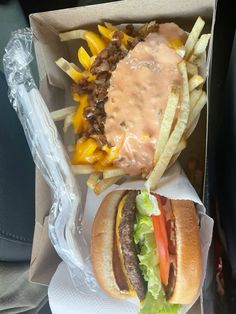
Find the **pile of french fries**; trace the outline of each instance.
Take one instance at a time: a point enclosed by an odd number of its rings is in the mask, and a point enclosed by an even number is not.
[[[179,70],[183,79],[182,90],[174,86],[172,87],[162,121],[154,158],[154,168],[147,177],[146,186],[149,190],[155,189],[159,179],[165,171],[178,157],[181,152],[186,146],[188,137],[191,135],[195,128],[199,119],[200,113],[207,101],[207,97],[206,92],[202,89],[206,78],[201,75],[202,71],[206,66],[206,50],[210,38],[210,34],[201,34],[205,23],[200,16],[198,17],[183,47],[176,47],[180,48],[183,59],[179,64]],[[87,184],[95,193],[99,194],[111,185],[117,182],[126,175],[122,169],[113,167],[112,161],[118,157],[118,152],[116,148],[111,148],[106,145],[101,148],[94,139],[79,139],[75,146],[71,146],[72,154],[72,169],[75,174],[90,174]],[[122,44],[124,49],[127,49],[128,41],[132,41],[133,38],[109,23],[104,23],[105,26],[98,25],[99,35],[93,32],[84,30],[75,30],[59,34],[61,41],[64,41],[81,38],[87,42],[91,55],[82,46],[78,50],[78,60],[83,67],[83,71],[76,65],[62,58],[55,62],[76,84],[82,79],[93,80],[97,78],[88,71],[98,55],[107,45],[116,31],[122,32]],[[76,134],[86,129],[87,122],[83,116],[83,110],[88,104],[87,95],[81,95],[74,93],[73,98],[77,105],[65,108],[51,113],[53,120],[56,121],[64,120],[64,132],[67,132],[68,128],[72,125]],[[175,114],[181,96],[181,102],[177,122],[175,119]]]

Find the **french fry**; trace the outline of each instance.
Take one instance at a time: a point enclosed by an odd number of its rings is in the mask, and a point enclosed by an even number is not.
[[[117,27],[112,25],[112,24],[108,22],[104,22],[104,24],[108,29],[116,31],[117,29]]]
[[[189,62],[186,62],[187,70],[187,72],[189,76],[193,76],[198,74],[198,69],[197,65],[194,64]]]
[[[72,120],[73,116],[74,113],[67,115],[64,121],[63,132],[66,133],[68,129],[72,124]]]
[[[171,159],[175,152],[181,139],[186,127],[188,120],[190,108],[189,107],[189,88],[188,83],[187,70],[185,61],[181,61],[179,64],[179,69],[183,78],[183,99],[178,119],[175,127],[171,134],[165,147],[163,152],[157,162],[154,168],[150,174],[145,184],[145,185],[148,190],[156,188],[158,181],[163,174],[170,163]]]
[[[186,148],[187,143],[185,139],[182,139],[178,144],[176,149],[175,154],[179,154],[182,150]]]
[[[170,167],[175,163],[179,156],[181,152],[177,153],[175,153],[172,157],[169,163],[168,167]]]
[[[74,129],[74,133],[78,133],[87,128],[86,127],[87,122],[83,115],[84,110],[85,108],[88,104],[88,97],[86,94],[82,94],[84,95],[80,95],[77,99],[79,100],[79,105],[76,110],[72,118],[72,122]]]
[[[81,72],[79,70],[75,69],[74,65],[73,65],[63,58],[61,58],[57,60],[56,63],[66,74],[72,78],[75,83],[77,83],[86,76]]]
[[[205,64],[205,53],[201,54],[201,55],[197,57],[194,55],[191,56],[189,60],[191,62],[197,66],[199,68]]]
[[[125,174],[124,170],[123,170],[119,168],[113,168],[105,170],[103,172],[103,178],[105,179],[115,177],[122,175],[126,175]]]
[[[203,34],[197,42],[194,47],[192,55],[198,57],[205,52],[211,36],[211,34]]]
[[[74,30],[66,32],[59,33],[59,37],[62,42],[71,40],[83,38],[84,34],[87,31],[85,30],[80,29],[78,30]]]
[[[202,76],[198,75],[194,75],[191,79],[190,77],[189,84],[189,92],[190,92],[196,88],[204,82],[204,78]]]
[[[72,96],[73,96],[73,100],[76,102],[80,102],[81,98],[79,94],[77,93],[73,93]]]
[[[94,191],[97,183],[99,180],[101,173],[97,172],[92,172],[94,173],[91,173],[87,181],[87,186],[90,188]]]
[[[87,163],[92,164],[97,161],[96,159],[94,160],[93,156],[98,146],[95,140],[91,138],[90,138],[82,141],[81,140],[77,140],[74,153],[71,159],[71,163],[77,165],[75,164]]]
[[[102,38],[97,34],[93,32],[89,31],[86,31],[83,36],[83,39],[85,39],[87,43],[92,54],[92,55],[96,55],[100,53],[102,50],[106,48],[106,45]]]
[[[193,124],[189,125],[185,132],[185,137],[188,138],[189,138],[191,134],[192,134],[196,127],[198,123],[200,116],[200,112],[192,123]]]
[[[94,191],[96,194],[100,194],[101,193],[113,184],[114,184],[124,176],[121,175],[119,176],[118,176],[110,178],[103,179],[98,182],[95,186]]]
[[[176,88],[172,88],[172,90],[168,98],[167,104],[163,118],[159,134],[157,141],[156,149],[154,159],[154,163],[156,163],[164,149],[165,146],[168,140],[171,130],[175,115],[177,106],[179,101],[179,90]]]
[[[78,30],[74,30],[62,33],[59,33],[60,40],[62,41],[66,41],[76,39],[82,39],[86,40],[91,52],[93,55],[97,55],[100,52],[106,47],[105,43],[99,35],[91,31],[80,29]]]
[[[91,64],[92,64],[90,55],[87,52],[82,45],[78,50],[78,59],[81,65],[87,70],[90,68]]]
[[[51,112],[50,114],[52,118],[55,122],[63,120],[70,114],[75,112],[76,108],[76,106],[70,106],[65,108],[64,108]]]
[[[186,140],[182,139],[179,143],[173,156],[172,157],[170,162],[168,166],[169,166],[169,167],[173,165],[174,163],[178,158],[181,152],[185,149],[187,144]]]
[[[188,59],[188,58],[192,52],[194,47],[197,42],[201,32],[205,24],[201,17],[198,17],[198,18],[195,23],[189,35],[185,44],[185,58]]]
[[[191,91],[190,96],[190,112],[192,111],[195,105],[199,99],[202,93],[202,90],[200,89],[195,89]]]
[[[188,122],[187,129],[190,127],[198,115],[199,114],[206,103],[207,101],[207,96],[205,91],[202,91],[202,93],[196,104],[193,109],[190,113]]]
[[[111,41],[114,34],[117,29],[113,29],[115,30],[102,26],[103,25],[98,25],[98,30],[99,32],[102,36],[110,41]]]
[[[78,175],[81,174],[87,174],[94,173],[94,170],[92,166],[88,165],[80,164],[82,165],[73,165],[71,166],[73,173]]]
[[[81,72],[81,70],[77,65],[72,62],[70,62],[71,67],[76,70],[76,71]]]
[[[114,30],[103,26],[102,25],[98,25],[98,30],[101,35],[105,38],[111,41],[115,32],[118,31],[122,34],[122,36],[121,40],[122,44],[126,46],[127,47],[128,42],[133,40],[133,37],[132,37],[121,31],[113,26],[112,28],[116,28]]]

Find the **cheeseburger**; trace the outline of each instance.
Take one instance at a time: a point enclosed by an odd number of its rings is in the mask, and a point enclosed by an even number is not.
[[[91,250],[93,267],[98,283],[104,291],[114,298],[125,299],[136,296],[140,301],[141,309],[140,313],[146,314],[169,313],[177,313],[181,305],[193,303],[198,294],[200,289],[202,270],[200,239],[198,221],[194,202],[186,200],[171,200],[156,194],[149,194],[145,191],[114,191],[107,195],[102,202],[99,208],[93,224]]]

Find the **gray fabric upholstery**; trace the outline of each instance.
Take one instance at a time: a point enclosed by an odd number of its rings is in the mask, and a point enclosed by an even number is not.
[[[29,283],[28,281],[29,263],[6,263],[0,262],[0,279],[1,277],[0,286],[0,312],[1,314],[34,313],[38,313],[38,309],[45,303],[45,299],[47,295],[47,287],[38,285],[39,284]]]
[[[8,99],[7,92],[8,91],[3,73],[0,72],[0,108],[1,112],[0,119],[0,205],[0,260],[5,261],[22,261],[29,260],[31,255],[31,248],[33,237],[35,214],[34,194],[35,188],[35,167],[24,134],[23,130],[14,110],[11,106]]]
[[[4,49],[8,41],[12,31],[13,31],[19,28],[26,27],[27,25],[22,11],[19,2],[16,0],[9,0],[2,4],[0,4],[0,23],[1,29],[0,50],[0,70],[3,70],[2,57],[4,53]]]

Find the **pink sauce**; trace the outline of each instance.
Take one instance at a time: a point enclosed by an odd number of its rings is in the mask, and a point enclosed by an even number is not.
[[[105,133],[108,143],[119,148],[119,157],[113,162],[114,166],[124,169],[127,174],[131,175],[148,174],[153,167],[153,159],[161,123],[167,102],[168,96],[171,90],[172,86],[181,86],[182,82],[182,78],[178,68],[178,64],[182,59],[168,43],[169,40],[179,38],[184,42],[186,38],[185,32],[173,23],[160,24],[159,32],[149,34],[144,42],[138,43],[135,47],[124,59],[120,61],[112,75],[110,85],[108,92],[108,100],[105,106],[106,116],[105,129]]]

